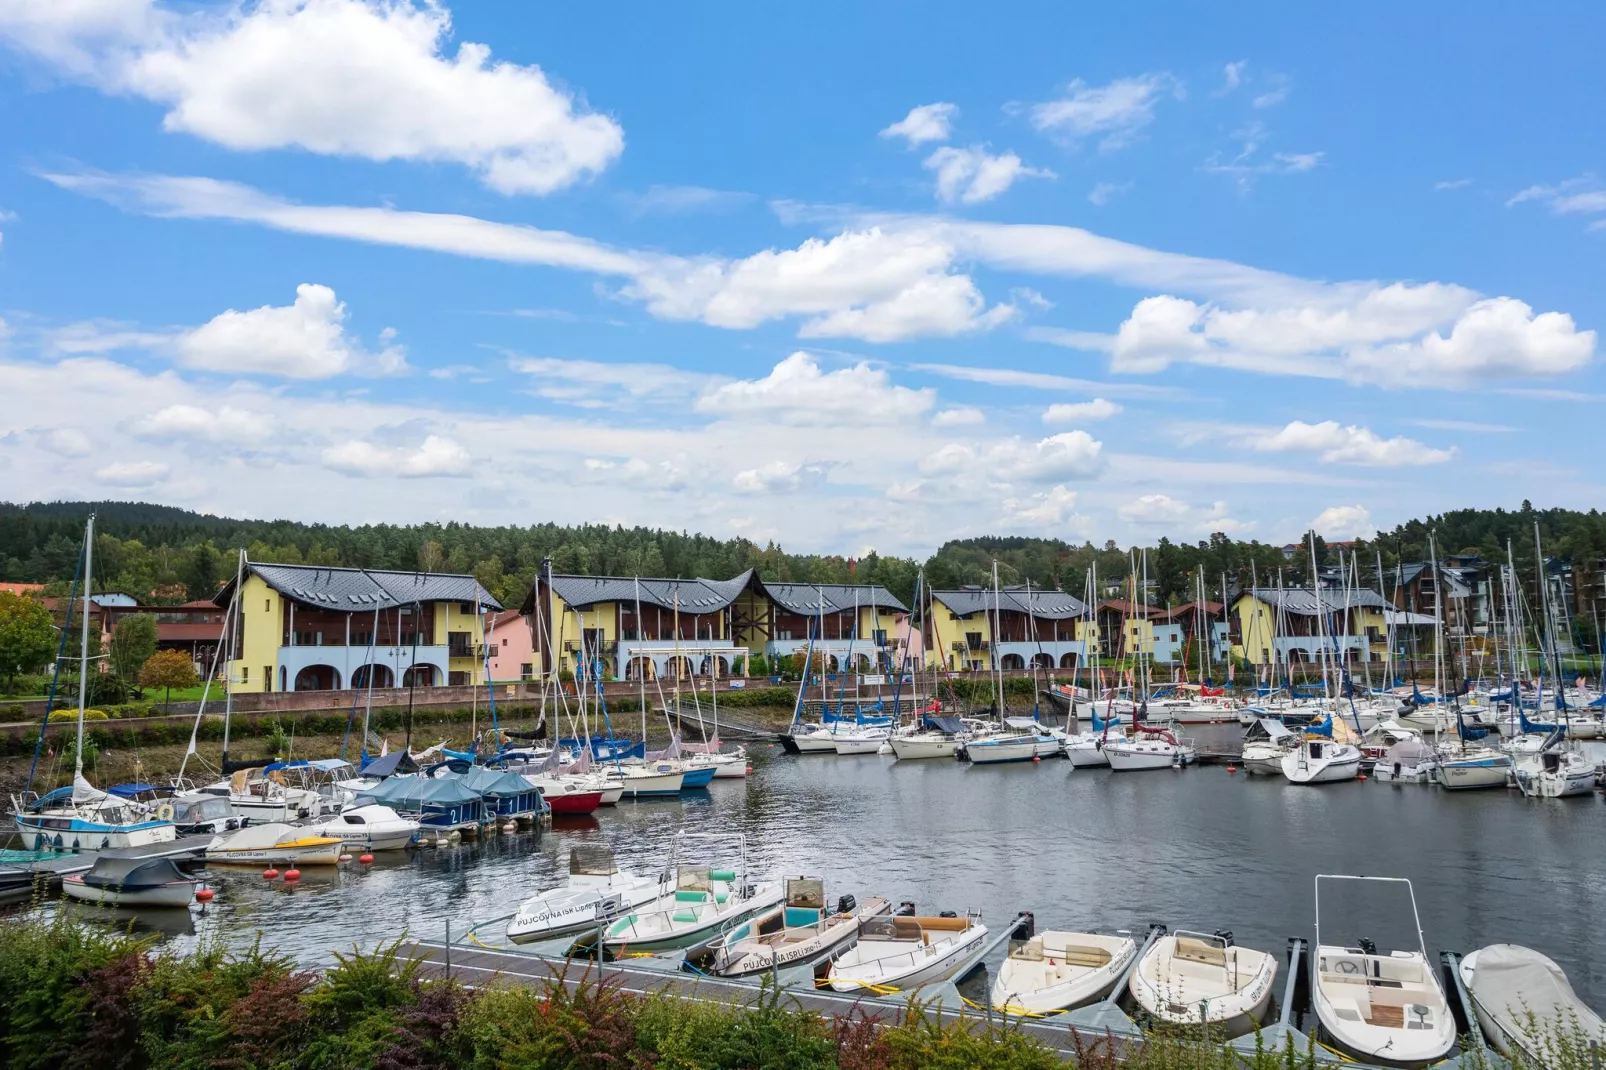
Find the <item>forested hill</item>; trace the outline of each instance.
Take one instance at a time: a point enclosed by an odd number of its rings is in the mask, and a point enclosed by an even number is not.
[[[115,589],[159,603],[209,596],[232,573],[235,547],[245,547],[253,560],[473,573],[506,604],[520,602],[542,558],[551,556],[558,571],[586,574],[729,577],[751,567],[771,581],[880,583],[908,602],[922,565],[933,587],[990,582],[995,559],[1001,583],[1055,586],[1083,596],[1089,570],[1096,564],[1102,587],[1119,584],[1127,575],[1132,548],[1026,537],[986,537],[949,541],[926,562],[896,557],[786,554],[779,546],[637,527],[535,525],[492,527],[445,524],[342,526],[222,518],[156,504],[117,502],[58,502],[21,505],[0,503],[0,581],[66,582],[73,573],[85,515],[97,513],[97,588]],[[1397,561],[1425,560],[1430,530],[1441,554],[1474,553],[1501,560],[1510,539],[1520,569],[1532,569],[1534,523],[1539,525],[1546,555],[1567,558],[1592,575],[1606,551],[1606,518],[1599,511],[1537,510],[1525,501],[1517,510],[1460,510],[1409,522],[1353,549],[1364,578],[1370,576],[1379,553],[1387,571]],[[1306,554],[1285,559],[1279,547],[1217,535],[1189,544],[1162,539],[1147,548],[1147,575],[1157,601],[1177,603],[1193,599],[1197,572],[1202,566],[1209,597],[1218,597],[1223,573],[1230,588],[1284,569],[1287,583],[1302,583]],[[1336,556],[1318,539],[1318,557],[1327,565]]]

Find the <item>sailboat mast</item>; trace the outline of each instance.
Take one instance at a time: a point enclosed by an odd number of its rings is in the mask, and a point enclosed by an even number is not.
[[[89,680],[90,655],[89,640],[89,619],[91,606],[93,537],[95,516],[91,513],[86,523],[84,566],[83,607],[81,625],[81,648],[75,764],[75,783],[82,778],[84,722]]]
[[[220,770],[224,775],[228,775],[228,757],[232,708],[234,674],[233,667],[238,655],[237,644],[239,633],[243,631],[243,614],[236,612],[235,625],[229,632],[229,657],[225,685],[225,713]],[[237,556],[237,567],[234,590],[234,602],[240,604],[244,565],[246,558],[246,552],[242,547]],[[264,681],[265,687],[271,686],[271,680]]]
[[[1320,664],[1324,693],[1324,702],[1332,699],[1328,678],[1324,603],[1321,594],[1321,587],[1314,541],[1315,533],[1313,528],[1308,537],[1313,601],[1318,624],[1318,633],[1320,657]]]
[[[1001,599],[997,560],[992,561],[992,575],[995,598],[995,612],[992,633],[991,656],[996,684],[997,706],[997,716],[1001,721],[1004,716],[1004,691],[1001,661],[998,655],[998,646],[1001,627]]]

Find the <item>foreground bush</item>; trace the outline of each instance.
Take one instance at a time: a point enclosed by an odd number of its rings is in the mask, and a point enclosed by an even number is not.
[[[187,955],[157,955],[149,941],[59,920],[0,923],[0,1068],[88,1070],[263,1068],[279,1070],[446,1070],[594,1070],[653,1067],[662,1070],[1040,1070],[1072,1064],[1086,1070],[1297,1070],[1316,1066],[1308,1052],[1266,1051],[1243,1058],[1217,1045],[1160,1037],[1115,1057],[1110,1039],[1063,1034],[1071,1063],[1002,1021],[941,1019],[912,1004],[901,1014],[878,1016],[863,1009],[833,1021],[799,1009],[786,994],[766,990],[741,1009],[669,995],[636,998],[578,965],[566,984],[556,981],[532,988],[494,985],[471,991],[453,982],[423,981],[395,945],[342,957],[320,976],[256,945],[234,951],[207,945]],[[1587,1067],[1587,1042],[1562,1036],[1547,1067]]]

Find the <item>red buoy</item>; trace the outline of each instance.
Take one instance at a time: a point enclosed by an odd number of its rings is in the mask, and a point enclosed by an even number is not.
[[[296,868],[290,868],[285,871],[282,878],[287,882],[293,883],[299,880],[301,876],[301,872]]]
[[[1237,771],[1237,766],[1229,763],[1226,768],[1229,774],[1235,774]]]
[[[195,895],[195,899],[200,903],[204,905],[211,902],[215,896],[215,892],[211,889],[203,887],[198,889]]]
[[[1038,763],[1042,760],[1040,756],[1034,755],[1032,759],[1033,763]]]
[[[1363,782],[1367,780],[1367,776],[1364,774],[1358,774],[1357,779]]]
[[[341,863],[345,863],[352,860],[352,855],[349,853],[342,853],[337,860]]]
[[[374,862],[374,858],[373,854],[364,852],[357,860],[363,865],[369,865]]]

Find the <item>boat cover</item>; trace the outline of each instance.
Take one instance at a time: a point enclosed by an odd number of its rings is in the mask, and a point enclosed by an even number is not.
[[[1040,723],[1035,717],[1015,716],[1004,718],[1004,723],[1013,728],[1025,730],[1034,730],[1040,727]]]
[[[191,879],[170,859],[149,859],[101,857],[96,859],[91,869],[84,875],[83,882],[86,886],[98,888],[111,888],[129,891],[159,887],[166,884]]]
[[[377,803],[384,804],[400,803],[416,805],[422,803],[449,805],[480,800],[482,793],[472,790],[458,777],[435,778],[409,776],[389,778],[362,792],[354,801],[358,805]]]
[[[1528,1014],[1543,1023],[1575,1020],[1580,1031],[1586,1036],[1606,1042],[1606,1023],[1576,995],[1561,967],[1541,953],[1519,945],[1495,944],[1478,951],[1472,979],[1472,992],[1475,998],[1507,1032],[1517,1036],[1528,1036]]]
[[[219,847],[236,850],[258,850],[274,847],[283,840],[292,840],[309,833],[284,823],[268,822],[259,824],[253,824],[236,832],[227,834]]]
[[[107,789],[111,795],[123,798],[135,798],[141,794],[156,793],[161,790],[150,784],[144,783],[131,783],[129,784],[113,785]]]
[[[529,793],[535,790],[527,780],[518,774],[503,770],[492,769],[485,766],[474,766],[457,778],[466,787],[472,791],[485,796],[515,796]]]
[[[1433,754],[1432,748],[1417,738],[1406,738],[1392,745],[1385,754],[1384,764],[1391,765],[1399,764],[1403,767],[1414,767]]]
[[[1256,720],[1251,728],[1246,734],[1246,740],[1264,740],[1275,742],[1292,737],[1294,733],[1279,720],[1267,717],[1261,717]]]
[[[361,771],[364,776],[371,776],[379,778],[385,778],[397,775],[416,772],[417,764],[405,750],[398,750],[377,758],[367,764]]]
[[[963,731],[963,725],[958,717],[948,716],[929,716],[925,718],[927,724],[944,733],[951,735],[957,735]]]

